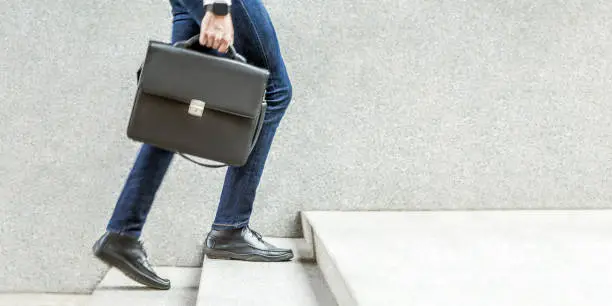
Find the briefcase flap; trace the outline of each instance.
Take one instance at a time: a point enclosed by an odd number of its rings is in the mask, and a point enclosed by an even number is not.
[[[267,70],[234,60],[177,47],[161,42],[151,41],[149,45],[139,80],[139,87],[145,93],[162,97],[188,104],[195,100],[201,101],[205,105],[205,109],[211,109],[243,117],[254,118],[259,115],[269,74]]]

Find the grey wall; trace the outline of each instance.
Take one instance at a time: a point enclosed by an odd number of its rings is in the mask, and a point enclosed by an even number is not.
[[[580,208],[612,207],[612,189],[609,184],[612,158],[612,62],[612,3],[608,1],[559,1],[547,0],[487,1],[397,0],[369,1],[268,1],[295,89],[295,99],[279,131],[260,190],[252,225],[267,235],[300,236],[296,218],[301,210]],[[107,268],[93,259],[89,247],[102,232],[139,146],[124,136],[135,84],[134,73],[149,38],[168,40],[170,28],[169,7],[164,1],[93,1],[56,0],[51,2],[3,1],[1,5],[0,107],[0,291],[89,291]],[[201,241],[212,220],[222,183],[223,171],[200,169],[177,158],[158,196],[144,235],[155,265],[200,265]]]

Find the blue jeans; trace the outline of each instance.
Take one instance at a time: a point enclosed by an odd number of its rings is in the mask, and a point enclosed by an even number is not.
[[[292,87],[280,51],[275,30],[266,9],[260,0],[233,0],[231,11],[235,33],[234,46],[251,64],[270,70],[266,98],[268,106],[261,134],[246,164],[240,167],[228,167],[219,204],[212,229],[227,229],[240,228],[248,225],[257,189],[275,133],[292,97]],[[174,153],[145,143],[141,148],[131,171],[116,204],[114,211],[107,227],[108,231],[139,237],[158,189],[173,158]],[[199,33],[201,21],[204,15],[203,0],[170,0],[173,16],[172,43],[187,39]]]

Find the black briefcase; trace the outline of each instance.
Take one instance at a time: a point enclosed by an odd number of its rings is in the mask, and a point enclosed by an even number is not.
[[[231,47],[228,53],[229,58],[202,53],[197,35],[187,40],[173,45],[150,40],[144,62],[138,73],[138,86],[128,127],[127,134],[130,139],[178,153],[189,160],[204,166],[216,167],[229,165],[234,166],[241,166],[245,164],[257,140],[263,124],[266,109],[265,90],[269,75],[269,71],[251,65]],[[212,165],[198,162],[184,155],[194,156],[221,163],[221,165]]]

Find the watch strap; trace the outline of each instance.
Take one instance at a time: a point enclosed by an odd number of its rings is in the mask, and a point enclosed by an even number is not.
[[[232,0],[203,0],[203,4],[206,5],[208,5],[216,3],[221,3],[226,4],[231,6],[232,4]]]

